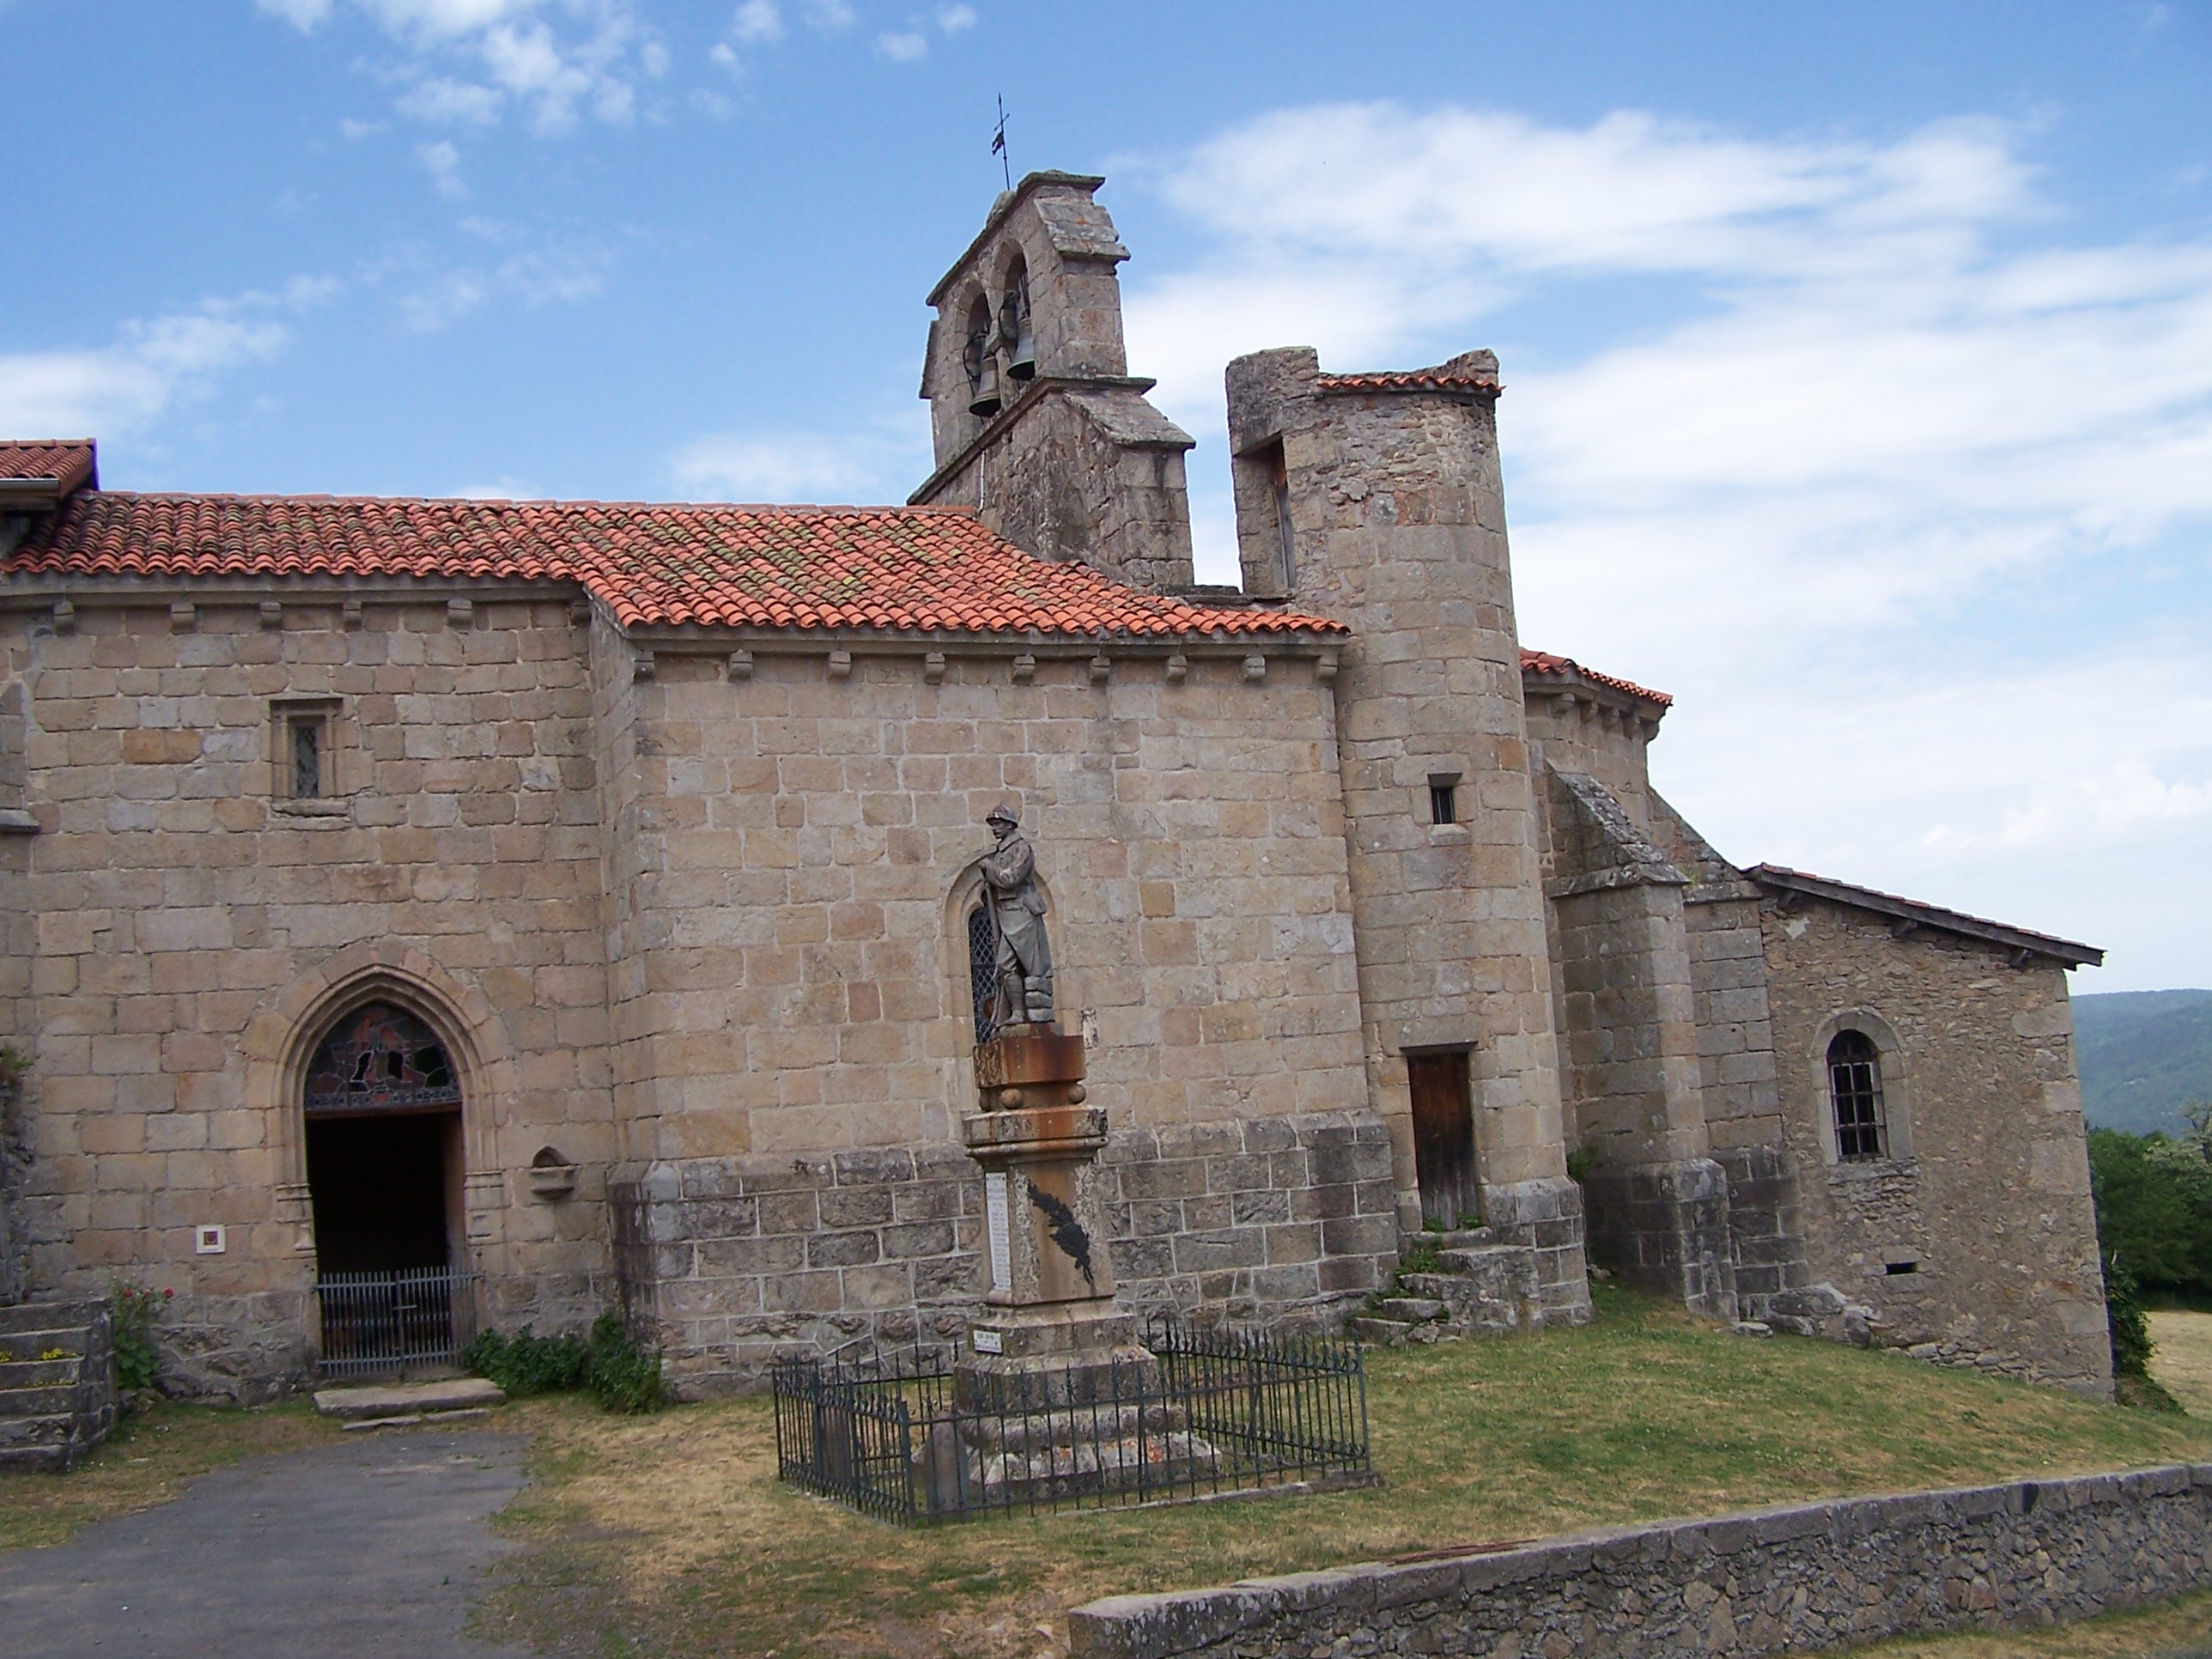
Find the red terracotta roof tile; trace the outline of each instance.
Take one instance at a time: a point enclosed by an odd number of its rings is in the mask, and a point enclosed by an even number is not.
[[[1664,708],[1671,706],[1673,699],[1670,694],[1652,690],[1621,678],[1598,672],[1563,656],[1523,648],[1520,653],[1523,674],[1564,677],[1572,673],[1589,681]]]
[[[88,483],[96,487],[96,450],[92,440],[59,440],[52,441],[0,441],[0,481],[52,481],[56,494],[64,495]]]
[[[833,507],[152,495],[79,491],[0,563],[0,574],[116,576],[271,575],[466,577],[579,581],[609,605],[622,624],[1022,632],[1062,636],[1343,635],[1344,624],[1291,612],[1202,605],[1126,588],[1081,563],[1047,563],[1007,544],[965,510],[939,507]]]
[[[1432,370],[1319,375],[1316,388],[1322,392],[1475,392],[1496,393],[1502,388],[1494,376],[1443,373]]]

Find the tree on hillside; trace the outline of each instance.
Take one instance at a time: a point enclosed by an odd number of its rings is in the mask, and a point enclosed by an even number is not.
[[[2206,1129],[2175,1141],[2158,1134],[2139,1136],[2107,1129],[2091,1130],[2088,1139],[2099,1231],[2105,1252],[2147,1290],[2196,1297],[2212,1297],[2212,1109],[2206,1110]]]

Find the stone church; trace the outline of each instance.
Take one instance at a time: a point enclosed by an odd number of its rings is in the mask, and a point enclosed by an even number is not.
[[[103,1293],[118,1279],[174,1291],[159,1330],[175,1388],[248,1399],[494,1326],[568,1327],[618,1305],[687,1393],[749,1384],[777,1355],[954,1335],[984,1291],[981,1181],[957,1138],[991,1003],[980,866],[1003,807],[1034,848],[1060,1028],[1084,1039],[1089,1099],[1109,1112],[1106,1212],[1123,1302],[1139,1310],[1334,1328],[1388,1285],[1409,1235],[1472,1231],[1517,1256],[1525,1323],[1586,1320],[1600,1269],[1717,1318],[1855,1340],[2102,1394],[2110,1372],[2065,976],[2095,949],[1820,877],[1723,859],[1652,788],[1646,762],[1669,699],[1516,637],[1490,353],[1411,372],[1324,372],[1310,349],[1260,352],[1227,371],[1242,587],[1194,584],[1182,432],[1150,404],[1123,352],[1116,233],[1088,177],[1039,173],[1006,194],[937,289],[923,370],[937,467],[904,507],[840,508],[127,494],[101,489],[90,441],[0,445],[0,907],[7,943],[0,1036],[27,1064],[10,1100],[1,1270],[7,1299]]]

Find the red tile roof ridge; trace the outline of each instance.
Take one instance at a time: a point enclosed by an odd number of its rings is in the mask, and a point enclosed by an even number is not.
[[[465,508],[513,507],[800,515],[806,514],[892,515],[902,518],[936,516],[975,520],[976,508],[961,504],[834,503],[629,501],[584,498],[400,495],[319,492],[285,492],[105,489],[89,493],[103,497],[155,501],[194,501],[269,504],[299,501],[343,506],[414,505]]]
[[[1521,664],[1524,673],[1530,672],[1549,675],[1577,674],[1591,682],[1662,707],[1672,707],[1672,695],[1646,688],[1623,678],[1600,672],[1563,655],[1524,647],[1521,648]]]
[[[1255,607],[1222,608],[1130,588],[1080,562],[1048,562],[1024,551],[990,530],[971,509],[948,507],[749,507],[732,504],[519,503],[466,498],[261,496],[77,491],[0,562],[0,576],[398,576],[580,582],[611,607],[622,624],[1030,635],[1054,639],[1340,637],[1350,630],[1328,619]]]

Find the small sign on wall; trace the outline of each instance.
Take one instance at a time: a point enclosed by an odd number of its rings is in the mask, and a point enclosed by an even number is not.
[[[981,1353],[1000,1354],[1003,1352],[1003,1335],[1000,1331],[977,1328],[972,1330],[973,1345],[975,1351]]]
[[[225,1254],[227,1249],[226,1231],[223,1225],[211,1224],[197,1226],[195,1237],[195,1253],[204,1255]]]

